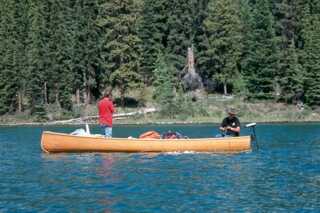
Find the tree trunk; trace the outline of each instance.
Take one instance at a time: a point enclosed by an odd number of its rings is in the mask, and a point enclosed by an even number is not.
[[[228,95],[227,88],[227,83],[224,83],[223,85],[224,91],[224,95]]]
[[[44,103],[47,104],[48,104],[48,100],[47,89],[47,82],[44,82]]]
[[[194,61],[194,57],[193,48],[188,48],[188,54],[187,58],[188,64],[188,71],[190,74],[195,75],[196,73],[195,74]]]
[[[86,94],[87,98],[87,102],[86,103],[87,105],[91,103],[91,92],[89,88],[87,88],[87,93],[86,91],[87,96]]]
[[[121,107],[123,107],[124,109],[125,103],[125,91],[122,87],[122,89],[120,89],[121,103]]]
[[[55,98],[55,103],[59,106],[60,106],[59,97],[58,91],[57,93],[56,91]]]
[[[80,90],[81,89],[77,88],[76,93],[76,101],[77,105],[80,105]]]
[[[56,86],[55,93],[55,101],[56,105],[60,107],[59,96],[59,91],[57,83],[55,86]]]
[[[86,105],[88,104],[87,89],[88,85],[87,81],[87,77],[85,76],[87,76],[85,70],[83,73],[83,88],[84,88],[83,92],[84,104]]]
[[[20,90],[18,93],[18,112],[21,113],[22,111],[22,104],[23,98],[22,97],[22,93]]]
[[[87,94],[86,87],[83,92],[84,104],[87,105]]]

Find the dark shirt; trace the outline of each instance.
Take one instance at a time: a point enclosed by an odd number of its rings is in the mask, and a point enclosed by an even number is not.
[[[229,117],[224,118],[221,124],[221,127],[225,127],[229,126],[233,128],[241,127],[240,126],[240,122],[238,118],[236,117],[231,117],[227,116]],[[232,136],[239,136],[239,133],[237,132],[235,132],[231,130],[227,130],[226,134]]]

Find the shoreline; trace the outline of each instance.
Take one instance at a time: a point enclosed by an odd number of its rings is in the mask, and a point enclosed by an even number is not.
[[[207,125],[218,125],[221,123],[217,122],[208,122],[186,121],[169,121],[165,122],[161,121],[159,122],[135,122],[120,123],[114,122],[114,126],[126,126],[133,125],[131,126],[140,125]],[[7,127],[28,126],[74,126],[85,125],[86,123],[90,125],[100,125],[97,123],[88,122],[76,123],[63,123],[39,122],[25,122],[27,123],[21,122],[23,123],[8,123],[0,124],[0,127]],[[241,125],[250,124],[248,123],[267,124],[281,124],[296,123],[298,124],[305,123],[309,124],[314,123],[320,123],[320,120],[305,121],[301,120],[302,121],[265,121],[253,122],[255,121],[249,122],[241,122]]]
[[[114,115],[113,122],[115,126],[128,125],[207,125],[219,125],[224,117],[226,116],[225,112],[226,104],[216,103],[207,105],[206,110],[207,115],[200,114],[195,116],[193,116],[182,114],[173,118],[169,118],[161,117],[161,115],[155,107],[148,107],[131,109],[127,108],[120,108],[119,112]],[[320,109],[317,111],[306,107],[304,110],[299,110],[293,105],[288,105],[281,103],[260,102],[256,103],[245,103],[235,100],[227,105],[232,105],[239,109],[240,113],[236,116],[240,119],[241,124],[255,123],[260,124],[274,124],[297,123],[320,123]],[[90,105],[85,109],[82,110],[87,114],[82,113],[76,117],[64,117],[58,114],[51,114],[51,119],[48,121],[35,122],[36,118],[31,116],[26,113],[22,114],[0,116],[0,127],[9,126],[79,126],[87,123],[91,125],[98,125],[97,114],[97,110],[95,105]]]

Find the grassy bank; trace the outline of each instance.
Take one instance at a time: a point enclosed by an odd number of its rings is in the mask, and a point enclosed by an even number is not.
[[[244,102],[238,99],[234,99],[232,100],[216,101],[208,100],[207,103],[202,103],[202,107],[204,105],[207,111],[207,115],[197,115],[193,117],[186,115],[178,115],[177,118],[171,119],[167,118],[163,118],[159,113],[131,118],[124,120],[119,120],[118,123],[220,123],[222,119],[226,116],[225,110],[227,106],[232,106],[238,109],[239,113],[238,116],[242,122],[246,123],[253,122],[315,122],[320,121],[320,112],[314,111],[307,107],[304,107],[304,109],[300,109],[293,105],[287,105],[282,103],[264,102],[256,102],[254,103]]]
[[[115,120],[115,123],[122,124],[134,124],[157,123],[221,123],[222,118],[226,116],[225,109],[229,106],[237,108],[239,112],[238,116],[243,123],[246,122],[315,122],[320,121],[320,112],[313,110],[306,106],[302,109],[294,105],[289,105],[282,103],[278,103],[270,101],[248,102],[244,101],[240,98],[236,98],[211,95],[212,96],[205,96],[198,101],[193,103],[190,110],[198,110],[205,111],[205,113],[192,115],[189,113],[184,113],[178,114],[173,118],[164,117],[161,112],[152,113],[127,117]],[[62,112],[54,106],[47,106],[48,121],[65,120],[75,118],[91,116],[97,116],[97,109],[95,103],[94,105],[80,106],[75,106],[73,112]],[[38,123],[34,117],[30,116],[28,112],[17,114],[0,116],[0,122],[2,125],[11,124],[27,124]],[[131,107],[117,107],[117,113],[126,113],[141,110],[141,108],[137,106]],[[145,107],[158,107],[150,100],[145,102]],[[95,120],[91,120],[90,123],[95,123]]]

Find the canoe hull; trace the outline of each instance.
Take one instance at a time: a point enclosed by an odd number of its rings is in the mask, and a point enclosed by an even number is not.
[[[251,150],[251,137],[249,136],[218,138],[188,139],[139,139],[117,138],[108,138],[96,136],[76,136],[65,134],[45,131],[42,133],[41,144],[42,151],[49,153],[64,152],[181,152],[188,151],[203,152],[226,153],[242,152]]]

